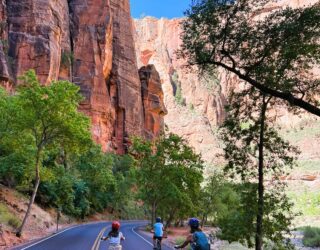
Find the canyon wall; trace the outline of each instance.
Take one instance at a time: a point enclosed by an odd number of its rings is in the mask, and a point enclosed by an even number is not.
[[[160,77],[154,65],[147,65],[140,68],[139,72],[140,80],[142,84],[142,96],[144,108],[144,114],[145,122],[144,120],[145,127],[144,127],[147,134],[147,138],[152,139],[155,135],[156,137],[160,136],[163,131],[164,125],[164,121],[163,117],[167,114],[167,110],[164,104],[162,87]]]
[[[217,127],[224,121],[226,114],[224,109],[231,87],[239,84],[239,80],[234,76],[225,72],[221,71],[212,76],[206,75],[199,76],[197,71],[187,70],[185,61],[177,57],[176,52],[180,47],[181,43],[180,35],[182,31],[180,24],[183,19],[173,19],[169,20],[164,18],[158,19],[151,17],[144,17],[146,18],[134,20],[137,59],[139,67],[149,64],[154,64],[159,72],[164,92],[164,101],[169,114],[165,116],[165,123],[171,131],[185,137],[198,153],[201,153],[205,161],[211,163],[220,163],[220,160],[216,157],[217,153],[221,152],[221,148],[218,138]],[[314,118],[304,113],[304,121],[300,117],[291,114],[288,110],[275,108],[276,115],[280,126],[289,133],[293,129],[300,129],[302,123],[314,126]],[[308,4],[314,4],[318,0],[280,0],[268,4],[265,9],[266,13],[289,5],[293,7],[302,7]],[[306,139],[309,143],[302,140],[299,144],[304,150],[304,154],[305,158],[319,158],[320,152],[313,146],[320,142],[320,138],[313,137],[311,141],[307,135]]]
[[[14,88],[19,82],[18,77],[30,69],[34,69],[41,83],[46,84],[58,79],[71,81],[79,86],[85,99],[81,104],[80,110],[90,116],[92,121],[92,134],[95,141],[99,143],[105,151],[115,151],[119,153],[125,153],[129,143],[129,137],[135,135],[151,137],[155,136],[145,129],[144,105],[142,99],[142,87],[139,76],[135,53],[129,0],[18,0],[0,0],[0,83],[8,89]],[[162,112],[157,124],[162,130],[163,118]]]
[[[219,149],[219,143],[215,131],[216,127],[223,122],[225,115],[224,106],[226,103],[226,97],[228,89],[227,85],[223,84],[221,85],[217,84],[218,78],[207,77],[199,78],[197,72],[191,72],[185,68],[186,62],[176,57],[176,52],[181,44],[180,35],[182,31],[180,25],[181,19],[158,19],[151,17],[146,17],[139,20],[134,20],[136,48],[138,66],[141,67],[150,64],[155,65],[159,73],[164,93],[164,102],[168,112],[164,119],[170,131],[185,137],[189,142],[203,157],[206,162],[215,162],[215,156]]]

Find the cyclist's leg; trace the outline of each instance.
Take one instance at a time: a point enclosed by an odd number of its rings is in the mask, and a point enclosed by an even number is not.
[[[157,239],[155,235],[153,235],[153,245],[155,249],[157,245],[156,246],[157,240],[155,239]]]
[[[159,250],[161,249],[162,241],[162,237],[157,237],[158,242],[158,246],[157,246]]]
[[[118,246],[109,246],[108,250],[122,250],[122,246],[120,245],[116,245]]]

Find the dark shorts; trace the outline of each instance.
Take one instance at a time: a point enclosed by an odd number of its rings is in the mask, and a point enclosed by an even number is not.
[[[159,237],[154,235],[153,238],[154,240],[158,239],[161,243],[163,237]]]

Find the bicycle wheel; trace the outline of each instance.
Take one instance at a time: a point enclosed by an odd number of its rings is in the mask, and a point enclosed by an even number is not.
[[[161,244],[160,240],[157,240],[157,250],[161,250]]]

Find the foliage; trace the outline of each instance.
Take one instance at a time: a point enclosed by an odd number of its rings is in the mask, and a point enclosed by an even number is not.
[[[320,247],[320,228],[313,227],[307,226],[309,227],[304,228],[303,232],[304,230],[303,244],[308,247]]]
[[[243,183],[234,185],[234,190],[236,190],[239,199],[232,203],[232,206],[227,206],[228,210],[223,214],[218,215],[217,224],[222,230],[219,236],[220,239],[227,240],[230,242],[239,242],[250,247],[254,247],[254,239],[256,228],[257,206],[257,184],[249,183]],[[265,243],[272,242],[278,247],[275,249],[289,249],[290,245],[282,246],[285,241],[283,233],[289,233],[289,230],[292,223],[293,216],[290,211],[292,207],[290,200],[285,196],[283,184],[279,183],[266,191],[264,198],[264,208],[265,214],[263,223]]]
[[[233,179],[241,184],[237,189],[240,193],[241,201],[238,208],[233,211],[235,215],[230,215],[221,219],[219,223],[222,229],[224,239],[231,241],[239,241],[251,247],[254,245],[253,239],[256,235],[256,248],[257,246],[257,238],[259,234],[265,245],[269,240],[274,244],[277,249],[287,249],[291,247],[289,244],[284,245],[285,240],[284,233],[289,233],[294,214],[290,211],[293,205],[289,200],[285,194],[285,184],[281,182],[280,177],[286,174],[286,169],[294,166],[297,150],[279,136],[277,132],[271,125],[272,119],[268,115],[268,105],[274,101],[271,98],[267,99],[263,96],[261,96],[251,88],[239,93],[234,93],[230,100],[229,115],[221,131],[222,139],[225,143],[224,154],[227,164],[224,171]],[[258,232],[258,224],[262,230]]]
[[[130,177],[131,173],[132,160],[130,156],[118,156],[102,152],[100,147],[96,145],[92,145],[87,151],[80,155],[72,155],[72,159],[68,164],[67,169],[57,161],[57,152],[52,152],[52,155],[48,155],[46,162],[48,167],[53,173],[54,178],[42,182],[39,189],[38,202],[46,206],[53,206],[61,209],[65,213],[82,219],[91,214],[104,211],[104,209],[109,208],[111,212],[123,218],[144,218],[141,209],[135,203],[135,197],[132,195],[131,188],[135,183],[134,177]]]
[[[112,158],[109,154],[105,154],[101,151],[100,147],[96,146],[91,148],[84,154],[78,160],[75,165],[80,174],[80,178],[87,184],[89,201],[91,205],[94,209],[96,211],[102,212],[107,206],[111,201],[111,195],[107,195],[112,193],[114,189],[114,180],[112,170]]]
[[[186,101],[184,97],[183,96],[182,92],[181,83],[178,75],[175,71],[171,78],[171,83],[173,87],[173,90],[176,103],[181,106],[186,106]]]
[[[10,226],[14,228],[17,228],[20,224],[21,223],[19,219],[15,217],[15,215],[9,211],[9,210],[5,204],[1,203],[0,204],[0,223],[3,223]]]
[[[27,131],[31,133],[36,147],[45,147],[58,144],[64,147],[69,147],[76,151],[82,150],[81,144],[85,145],[90,142],[90,125],[88,117],[78,111],[79,102],[83,99],[79,92],[79,87],[67,81],[54,81],[48,86],[42,86],[37,79],[34,71],[28,71],[21,79],[22,83],[20,86],[16,95],[18,108],[17,119],[14,124],[17,130],[22,131]]]
[[[307,217],[312,216],[318,216],[320,213],[320,192],[319,190],[315,190],[306,186],[307,187],[303,187],[303,185],[299,185],[299,189],[297,190],[292,190],[292,189],[297,187],[291,187],[287,192],[288,195],[292,200],[295,204],[294,209],[302,215]]]
[[[221,218],[229,217],[233,210],[238,208],[240,201],[240,197],[238,191],[232,183],[227,181],[222,173],[215,172],[207,180],[205,185],[202,189],[201,198],[199,202],[200,206],[200,212],[203,225],[209,221],[216,226]]]
[[[242,0],[238,1],[224,0],[194,0],[191,8],[186,13],[187,18],[183,22],[182,46],[179,55],[188,60],[190,67],[197,65],[201,71],[210,71],[221,68],[234,74],[263,93],[286,101],[290,106],[299,107],[319,116],[320,112],[319,103],[314,94],[320,90],[320,80],[312,70],[319,65],[320,51],[317,38],[320,34],[320,6],[316,4],[302,8],[292,8],[288,7],[266,12],[265,9],[270,0]]]
[[[283,134],[285,139],[289,140],[291,143],[295,143],[295,144],[315,138],[320,136],[320,122],[317,120],[312,120],[306,119],[304,120],[303,120],[293,128],[289,129],[285,131],[282,131]]]
[[[202,162],[200,156],[195,153],[186,143],[184,139],[174,134],[169,133],[162,136],[154,143],[137,138],[134,139],[131,154],[135,156],[137,167],[137,183],[139,191],[139,197],[143,202],[149,206],[152,215],[151,217],[153,222],[156,215],[162,216],[169,226],[172,221],[185,218],[197,209],[196,202],[198,200],[200,191],[200,184],[202,180]]]
[[[182,245],[184,243],[185,239],[184,237],[177,237],[175,240],[175,245]],[[183,249],[190,250],[191,250],[191,247],[189,246],[188,246]]]
[[[92,142],[90,132],[90,120],[77,110],[82,97],[78,94],[79,88],[73,84],[63,81],[53,82],[47,86],[42,86],[38,81],[33,70],[29,71],[20,80],[20,84],[15,94],[11,95],[0,89],[0,182],[18,189],[27,194],[32,193],[29,205],[30,209],[34,199],[43,206],[61,209],[63,213],[82,219],[91,214],[102,212],[106,209],[111,213],[121,218],[144,218],[153,201],[157,201],[157,212],[169,221],[183,219],[199,209],[197,202],[200,193],[202,178],[202,162],[200,156],[194,153],[184,140],[175,134],[166,134],[153,143],[136,138],[133,146],[132,155],[120,156],[102,152],[101,147]]]
[[[141,205],[137,204],[136,199],[137,199],[136,195],[133,191],[133,189],[136,185],[136,170],[134,166],[134,162],[133,158],[128,155],[121,156],[117,155],[113,155],[113,166],[112,170],[116,185],[114,191],[112,208],[120,214],[123,218],[133,219],[144,218],[145,216],[144,212],[141,212],[145,209]]]
[[[63,51],[62,50],[61,57],[61,66],[65,67],[69,67],[73,64],[74,60],[74,56],[73,52]]]
[[[221,87],[220,83],[220,79],[218,77],[218,73],[213,70],[205,72],[204,73],[201,77],[200,75],[200,83],[207,89],[209,93],[214,94],[216,94]]]

